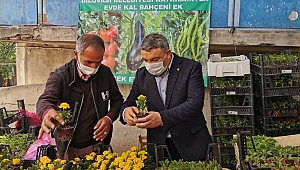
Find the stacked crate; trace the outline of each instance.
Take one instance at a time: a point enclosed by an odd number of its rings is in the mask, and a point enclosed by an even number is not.
[[[258,54],[252,53],[250,54],[251,64],[251,70],[254,76],[255,109],[258,133],[268,136],[282,136],[300,133],[300,104],[299,99],[300,92],[299,77],[300,73],[299,54],[293,54],[289,51],[282,52],[284,53],[271,55],[269,54]]]
[[[222,166],[229,168],[234,168],[236,161],[234,149],[234,145],[236,141],[233,137],[237,132],[248,131],[254,135],[254,120],[253,95],[252,76],[250,70],[250,60],[245,56],[224,57],[217,59],[213,59],[211,55],[208,64],[208,70],[211,106],[211,118],[212,134],[214,142],[219,144],[221,148]]]

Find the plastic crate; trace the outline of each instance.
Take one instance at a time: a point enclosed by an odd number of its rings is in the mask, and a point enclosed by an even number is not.
[[[239,132],[248,131],[253,131],[254,127],[252,126],[248,126],[246,127],[225,127],[217,128],[213,128],[213,133],[216,134],[230,134],[234,135]]]
[[[231,76],[242,76],[246,74],[250,74],[250,60],[244,55],[237,56],[223,57],[222,58],[220,54],[212,54],[209,59],[207,63],[208,72],[208,76],[222,77]]]
[[[220,151],[222,156],[225,155],[231,155],[231,156],[235,155],[234,147],[232,146],[230,147],[220,147]]]
[[[32,167],[36,162],[36,160],[23,160],[22,159],[21,164],[25,170],[26,169]]]
[[[249,74],[247,74],[247,75],[235,77],[236,76],[226,77],[209,77],[209,81],[210,95],[243,95],[252,94],[252,76]]]
[[[300,114],[300,109],[298,108],[292,108],[276,109],[268,109],[267,107],[266,111],[266,115],[264,116],[269,117],[298,117]]]
[[[257,93],[256,92],[255,102],[255,106],[256,112],[261,113],[265,113],[260,115],[269,116],[273,115],[270,113],[275,112],[274,115],[275,116],[285,116],[281,114],[288,114],[291,116],[297,116],[299,111],[300,106],[300,102],[293,96],[286,96],[266,97],[261,97],[261,94]]]
[[[290,55],[286,55],[286,60],[282,60],[282,63],[278,63],[272,58],[270,54],[264,54],[250,53],[249,57],[251,61],[251,70],[261,75],[270,75],[283,74],[300,73],[299,57],[299,53],[295,58],[291,58],[294,56]]]
[[[267,97],[280,96],[299,95],[300,93],[300,85],[298,81],[300,80],[299,78],[290,76],[291,75],[285,77],[283,76],[262,76],[255,74],[254,75],[254,88],[255,92],[260,93],[264,92],[264,96]],[[295,79],[295,81],[292,80]],[[280,79],[281,77],[281,81]]]
[[[252,96],[250,95],[245,95],[237,96],[227,95],[225,96],[216,96],[211,98],[212,106],[213,108],[220,107],[235,107],[248,106],[252,106],[252,101],[251,103]]]
[[[265,88],[265,95],[266,97],[270,96],[268,97],[277,96],[282,96],[299,95],[300,93],[300,87],[277,87],[275,88]]]
[[[237,142],[236,141],[233,137],[234,136],[230,134],[214,135],[213,133],[212,137],[213,135],[213,142],[219,144],[221,148],[222,147],[233,147],[233,143]]]
[[[246,156],[248,153],[248,149],[252,149],[256,150],[254,143],[254,141],[252,137],[252,133],[250,132],[244,131],[246,132],[241,132],[237,133],[237,140],[238,154],[238,158],[239,164],[242,170],[246,170],[246,161],[245,163]],[[247,139],[248,138],[250,138],[252,146],[248,146]]]
[[[253,121],[252,123],[253,117],[255,115],[242,115],[244,116],[236,115],[232,115],[228,116],[212,116],[212,119],[211,117],[213,127],[218,128],[236,128],[252,126],[254,123]]]
[[[207,151],[206,161],[211,161],[216,160],[220,165],[222,164],[221,157],[220,145],[216,143],[209,143]]]
[[[210,93],[210,95],[244,95],[251,94],[251,88],[249,87],[228,87],[224,88],[211,88]]]
[[[38,137],[39,131],[41,127],[42,126],[29,126],[29,132],[28,132],[31,137]]]
[[[52,160],[56,159],[57,155],[56,157],[57,149],[56,151],[56,146],[48,144],[49,145],[44,145],[38,146],[36,156],[36,160],[39,160],[41,157],[46,156],[50,158]]]
[[[297,125],[299,121],[299,118],[298,121],[294,123],[294,127],[287,127],[281,126],[284,124],[278,124],[282,121],[290,120],[291,119],[275,118],[266,118],[260,117],[256,119],[258,122],[256,124],[257,129],[259,134],[269,136],[271,137],[282,136],[290,135],[299,134],[300,130],[300,129]],[[281,119],[283,120],[280,120]]]
[[[240,107],[232,107],[216,108],[212,108],[211,114],[212,116],[217,115],[253,115],[252,110],[253,110],[251,106],[242,107],[244,106]]]
[[[279,136],[283,136],[290,135],[299,134],[300,130],[300,128],[284,129],[271,128],[269,129],[270,128],[266,129],[266,131],[265,135],[267,136],[274,137]]]
[[[236,170],[236,164],[237,164],[236,160],[235,155],[222,155],[222,168],[226,168],[232,170]]]

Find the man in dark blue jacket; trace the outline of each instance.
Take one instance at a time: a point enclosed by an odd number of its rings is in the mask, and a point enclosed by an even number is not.
[[[177,160],[181,159],[189,161],[205,160],[208,144],[212,142],[211,137],[207,128],[205,119],[202,111],[204,102],[204,85],[201,64],[192,60],[180,57],[170,51],[168,42],[166,38],[159,34],[154,33],[146,36],[143,40],[141,47],[141,55],[145,62],[145,66],[137,70],[131,91],[126,101],[122,106],[120,119],[122,123],[140,128],[147,129],[147,143],[166,144],[173,160]],[[135,102],[139,95],[144,95],[147,99],[148,113],[149,115],[143,118],[135,118],[139,112]]]

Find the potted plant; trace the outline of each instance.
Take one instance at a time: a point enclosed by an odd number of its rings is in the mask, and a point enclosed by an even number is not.
[[[60,141],[69,141],[73,138],[74,126],[69,123],[71,123],[71,119],[72,117],[69,104],[65,102],[64,102],[60,104],[58,108],[59,108],[57,118],[63,119],[65,123],[64,125],[59,124],[57,127],[57,132],[59,142]]]
[[[135,116],[137,116],[137,118],[141,118],[146,116],[148,115],[147,102],[147,97],[143,95],[139,95],[136,101],[137,107],[139,109],[139,113]]]

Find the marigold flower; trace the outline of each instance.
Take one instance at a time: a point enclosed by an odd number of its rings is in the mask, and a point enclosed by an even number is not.
[[[69,109],[70,107],[68,103],[64,102],[60,104],[59,107],[61,109]]]
[[[50,169],[48,170],[54,170],[55,168],[54,164],[48,164],[48,166],[46,166]]]
[[[100,166],[100,170],[106,170],[106,164],[102,163]]]
[[[51,159],[49,157],[45,156],[44,155],[41,159],[40,157],[40,161],[42,164],[46,164],[51,162]]]
[[[133,152],[137,151],[137,147],[135,146],[133,146],[133,148],[132,146],[130,150]]]
[[[20,163],[20,159],[13,159],[12,162],[13,165],[19,165]]]
[[[72,118],[71,111],[69,110],[70,108],[69,104],[65,102],[62,103],[57,107],[61,109],[60,110],[59,109],[57,113],[59,114],[55,117],[58,119],[63,119],[67,125],[71,120]]]
[[[93,157],[97,156],[96,155],[96,153],[95,152],[91,152],[89,155]]]
[[[104,157],[105,156],[109,154],[110,152],[106,150],[106,151],[103,152]]]
[[[147,97],[143,95],[142,95],[138,96],[138,97],[136,101],[137,108],[138,108],[141,114],[146,114],[148,112],[147,107],[147,103],[146,105],[147,101]]]
[[[94,162],[93,165],[96,169],[99,165],[99,163],[98,162]]]
[[[102,155],[97,155],[96,157],[96,161],[99,162],[101,162],[102,161],[104,156]]]
[[[86,160],[93,160],[94,157],[90,155],[86,155]]]
[[[142,95],[139,95],[138,98],[138,100],[142,100],[146,99],[146,96]]]
[[[80,160],[81,159],[77,157],[73,159],[75,160],[73,161],[79,162]]]

